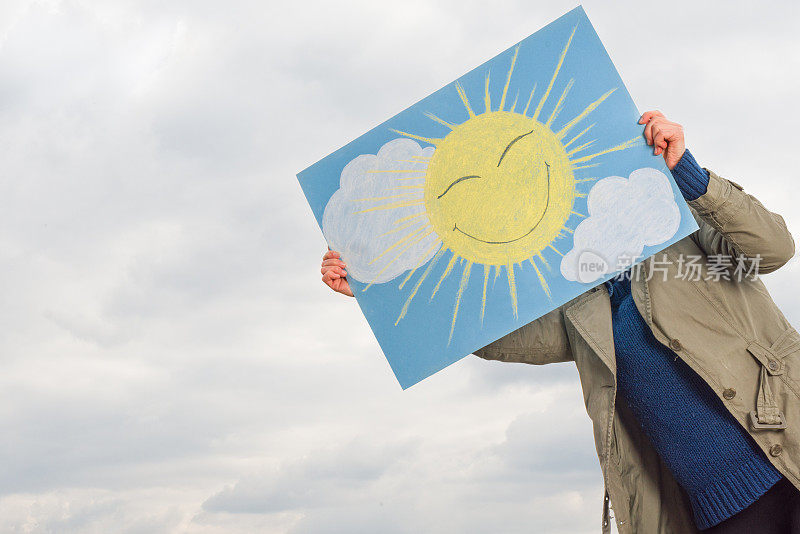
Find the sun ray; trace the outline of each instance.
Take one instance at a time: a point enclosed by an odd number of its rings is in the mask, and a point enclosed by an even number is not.
[[[435,146],[443,140],[440,138],[429,138],[412,134],[394,129],[389,129],[392,131],[400,135],[413,139],[425,142],[431,144]]]
[[[556,137],[560,140],[579,122],[588,115],[614,92],[617,88],[612,88],[596,100],[590,104],[578,115],[566,124],[557,132]]]
[[[410,157],[414,160],[431,160],[432,158],[432,156],[412,156]]]
[[[419,265],[412,270],[408,274],[398,287],[399,290],[402,290],[405,284],[413,275],[424,263]],[[421,257],[425,258],[437,247],[441,247],[442,243],[437,239],[423,254]]]
[[[563,144],[563,146],[565,149],[574,142],[576,141],[582,136],[595,126],[596,123],[592,123],[586,128],[582,131],[569,140],[568,142]]]
[[[519,90],[517,90],[514,101],[510,110],[510,112],[514,113],[518,102],[519,94]]]
[[[417,213],[398,219],[394,222],[394,224],[398,224],[412,219],[427,214],[424,210]]]
[[[513,262],[506,265],[509,288],[514,318],[516,321],[518,314],[517,292],[514,275]]]
[[[419,176],[417,177],[411,177],[397,178],[395,179],[399,181],[414,180],[422,180],[426,179],[426,176]]]
[[[352,202],[377,201],[380,200],[403,198],[409,199],[416,198],[423,198],[413,192],[407,192],[401,194],[382,197],[372,197],[355,199],[351,199]],[[410,195],[415,195],[413,197]]]
[[[545,125],[549,127],[558,115],[563,107],[564,102],[567,95],[573,85],[575,80],[571,78],[565,87],[565,88],[555,106],[552,112]]]
[[[549,271],[551,270],[550,266],[546,259],[544,257],[541,251],[537,253],[536,256],[540,259],[547,269]]]
[[[472,263],[472,262],[468,260],[463,270],[461,279],[457,293],[455,302],[448,343],[449,344],[452,338],[462,295],[468,284]]]
[[[432,229],[427,232],[423,234],[415,240],[406,245],[403,249],[378,272],[373,279],[362,291],[366,291],[371,285],[373,285],[380,275],[392,264],[399,259],[399,258],[406,250],[420,241],[435,231]]]
[[[580,183],[597,181],[600,178],[598,177],[590,177],[592,178],[587,178],[575,180],[575,183]]]
[[[547,246],[557,253],[561,256],[563,257],[565,255],[557,249],[551,244]]]
[[[429,112],[424,112],[424,115],[433,120],[447,127],[451,130],[453,130],[454,129],[456,125],[444,120],[433,114]]]
[[[412,232],[408,234],[391,245],[368,263],[368,265],[371,265],[386,254],[404,243],[408,240],[416,236],[420,233],[431,227],[426,223],[416,229]]]
[[[537,265],[531,259],[531,262],[539,280],[543,290],[544,290],[548,297],[548,298],[552,298],[550,290],[546,280],[540,271]]]
[[[642,137],[637,136],[616,146],[607,149],[590,155],[570,160],[572,164],[580,163],[589,161],[599,156],[610,153],[627,149],[637,145],[641,141]]]
[[[419,288],[445,251],[444,247],[440,249],[434,256],[426,269],[415,285],[405,302],[403,307],[395,323],[395,327],[405,315],[413,298],[416,294]]]
[[[573,155],[589,147],[597,141],[595,140],[591,140],[575,148],[568,152],[567,153],[568,157]]]
[[[463,103],[470,117],[474,117],[476,116],[470,105],[469,101],[463,88],[460,83],[461,82],[456,82],[455,85],[457,92]]]
[[[566,226],[564,226],[560,229],[569,233],[574,233],[574,230]]]
[[[581,216],[579,217],[585,218],[588,216],[586,215],[581,213],[574,210],[571,210],[570,213],[574,215]]]
[[[407,281],[411,278],[418,268],[419,267],[412,269],[408,274],[403,280],[398,287],[399,290],[402,290],[403,287]]]
[[[392,173],[426,173],[428,169],[386,169],[382,170],[369,170],[365,172],[369,174]],[[415,179],[424,178],[422,177],[416,177]]]
[[[419,221],[411,221],[405,225],[387,231],[383,233],[376,237],[382,237],[388,235],[392,233],[397,232],[414,225],[419,223]],[[430,223],[425,222],[424,221],[420,227],[420,228]]]
[[[489,113],[491,110],[491,98],[489,89],[490,81],[490,73],[487,71],[485,81],[485,95],[484,99],[485,103],[485,113]]]
[[[456,261],[460,257],[453,253],[452,252],[452,256],[447,266],[442,274],[433,291],[431,295],[430,300],[432,300],[437,292],[440,286],[444,279],[448,276],[452,269]]]
[[[492,289],[494,289],[495,284],[500,274],[500,266],[498,265],[496,266],[495,267],[495,275],[493,281]]]
[[[442,244],[441,240],[437,239],[436,239],[432,245],[423,253],[421,257],[425,258],[435,249],[442,246]],[[424,262],[418,265],[414,268],[417,269],[426,263]]]
[[[407,202],[402,202],[391,204],[387,204],[353,212],[354,213],[364,213],[378,210],[391,209],[395,209],[415,205],[424,204],[424,197],[423,199],[415,200]]]
[[[574,166],[572,167],[573,171],[575,171],[583,169],[595,167],[599,166],[599,163],[594,163],[592,164],[585,165],[579,166]]]
[[[489,274],[491,267],[490,265],[484,264],[484,273],[483,288],[481,309],[480,316],[480,320],[482,326],[484,318],[485,313],[486,303],[487,289]]]
[[[535,83],[531,91],[525,107],[522,114],[526,116],[531,102],[533,97],[536,90],[536,83]]]
[[[425,185],[424,184],[422,185],[412,185],[398,186],[394,186],[393,189],[424,189]]]
[[[512,58],[510,67],[507,75],[507,79],[502,93],[499,110],[503,111],[510,82],[519,50],[519,44],[515,49],[514,54]]]
[[[544,94],[539,103],[533,116],[533,119],[537,119],[545,102],[546,101],[555,82],[568,50],[577,28],[577,24],[573,29],[573,30],[561,54],[550,82]]]

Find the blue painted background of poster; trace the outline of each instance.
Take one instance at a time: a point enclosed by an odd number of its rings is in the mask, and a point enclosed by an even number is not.
[[[346,261],[349,284],[401,386],[405,389],[465,356],[554,309],[696,230],[697,225],[664,163],[643,141],[640,115],[583,9],[579,7],[298,174],[299,182],[328,243]]]

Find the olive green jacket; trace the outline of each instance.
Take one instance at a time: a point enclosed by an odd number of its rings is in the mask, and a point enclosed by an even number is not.
[[[706,193],[689,203],[700,229],[633,268],[631,286],[633,301],[658,340],[673,350],[709,384],[737,420],[750,433],[776,468],[800,489],[800,335],[787,321],[758,277],[736,275],[736,266],[758,267],[759,275],[781,268],[794,254],[794,242],[782,217],[767,210],[755,197],[744,192],[742,187],[709,171],[710,179]],[[593,423],[594,437],[606,488],[602,517],[602,533],[610,532],[611,506],[619,533],[698,533],[686,494],[663,463],[624,403],[616,403],[616,368],[609,294],[602,283],[566,304],[475,352],[484,359],[535,364],[574,361],[577,367],[587,411]],[[686,258],[700,255],[700,275],[686,276]],[[727,276],[720,276],[719,265],[725,267],[724,255],[732,259]]]

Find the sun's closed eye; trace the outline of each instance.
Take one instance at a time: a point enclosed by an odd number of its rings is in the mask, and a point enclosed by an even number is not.
[[[480,176],[476,175],[467,175],[469,176],[464,176],[452,182],[437,198],[437,199],[441,199],[452,187],[460,182],[470,179],[477,178],[481,178]]]
[[[534,130],[530,130],[532,131],[520,135],[515,138],[507,145],[502,154],[498,162],[497,167],[499,167],[503,159],[509,150],[516,142],[529,135],[533,133]]]

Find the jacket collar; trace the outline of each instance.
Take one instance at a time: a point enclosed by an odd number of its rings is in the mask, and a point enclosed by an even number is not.
[[[589,345],[611,371],[616,374],[616,366],[611,319],[611,310],[609,294],[606,285],[603,283],[589,290],[567,305],[565,309],[565,317],[575,328],[579,334]]]

